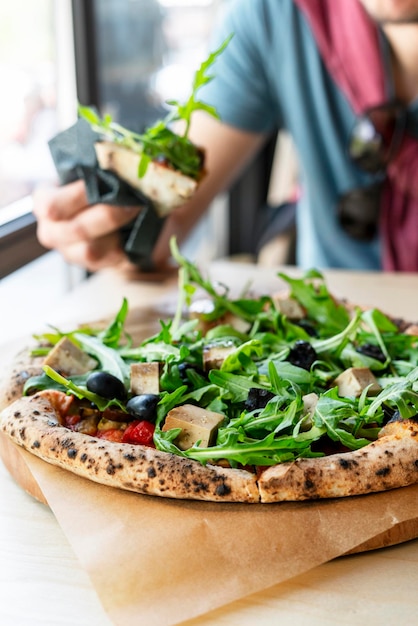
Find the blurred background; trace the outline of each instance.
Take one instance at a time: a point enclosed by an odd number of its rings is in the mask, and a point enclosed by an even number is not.
[[[47,144],[48,139],[75,119],[77,100],[88,105],[94,104],[131,129],[140,131],[166,112],[164,104],[168,98],[184,99],[189,95],[192,76],[199,63],[207,55],[210,37],[216,22],[229,0],[74,0],[16,0],[0,4],[0,83],[3,87],[0,104],[0,208],[30,193],[37,183],[54,180],[55,175]]]
[[[211,50],[211,39],[231,0],[35,0],[13,0],[0,2],[0,298],[19,305],[0,308],[0,328],[18,328],[35,297],[38,306],[30,312],[44,321],[50,303],[86,277],[83,269],[67,266],[60,256],[41,247],[36,238],[36,224],[31,211],[31,193],[37,185],[58,183],[47,143],[50,138],[76,121],[77,102],[97,107],[101,113],[110,113],[115,120],[132,130],[141,131],[167,112],[166,99],[184,100],[189,96],[193,74]],[[256,251],[255,235],[259,222],[259,209],[267,200],[274,205],[284,198],[293,184],[294,171],[290,166],[292,149],[285,138],[273,137],[262,153],[229,192],[216,199],[185,245],[185,253],[204,263],[221,256],[244,255],[252,257]]]

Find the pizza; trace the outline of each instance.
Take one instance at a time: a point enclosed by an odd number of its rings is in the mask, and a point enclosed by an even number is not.
[[[223,502],[268,503],[347,497],[398,488],[418,482],[418,326],[388,316],[379,310],[359,307],[331,295],[323,275],[314,269],[295,277],[279,272],[277,293],[257,294],[255,286],[236,297],[223,285],[215,284],[179,253],[174,241],[171,248],[180,268],[177,312],[169,319],[161,320],[157,333],[135,344],[125,329],[128,304],[125,299],[114,319],[106,325],[84,326],[66,332],[55,330],[36,337],[37,344],[19,356],[3,385],[0,433],[35,456],[92,481],[119,489],[155,496]]]

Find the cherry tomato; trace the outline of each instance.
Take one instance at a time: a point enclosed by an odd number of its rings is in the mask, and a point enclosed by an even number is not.
[[[129,424],[124,432],[122,440],[123,443],[139,444],[153,447],[153,436],[155,429],[155,425],[145,420],[135,420]]]
[[[70,429],[74,430],[74,427],[80,422],[81,418],[79,414],[74,414],[76,415],[66,415],[65,418],[65,426]]]
[[[124,431],[121,429],[114,428],[112,429],[102,430],[98,430],[96,436],[99,438],[104,439],[115,442],[121,442],[123,441]]]

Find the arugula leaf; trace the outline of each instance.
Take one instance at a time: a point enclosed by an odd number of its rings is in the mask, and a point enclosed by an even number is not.
[[[311,441],[306,438],[286,436],[276,438],[274,432],[259,440],[247,437],[238,431],[228,430],[222,444],[204,448],[194,446],[184,452],[184,456],[197,460],[204,464],[208,462],[225,458],[234,463],[245,465],[267,466],[293,460],[298,456],[308,454]]]
[[[175,111],[169,117],[169,121],[183,120],[185,123],[184,137],[187,137],[189,132],[192,113],[198,110],[204,110],[215,118],[219,117],[215,108],[197,100],[196,95],[199,89],[213,80],[214,76],[207,74],[207,70],[213,65],[216,60],[228,46],[233,36],[232,33],[214,52],[210,53],[207,59],[203,61],[198,69],[195,73],[192,85],[192,92],[188,100],[183,104],[176,100],[171,100],[167,101],[168,104],[175,107]]]
[[[99,362],[103,370],[113,375],[124,383],[125,387],[129,389],[130,379],[130,374],[129,367],[116,350],[112,349],[101,342],[99,338],[85,335],[77,332],[74,335],[84,351],[96,358]]]
[[[122,304],[114,319],[109,324],[106,329],[98,333],[98,338],[107,346],[113,348],[117,348],[119,345],[124,332],[124,328],[128,312],[128,302],[126,298],[123,298]]]
[[[314,320],[318,323],[331,334],[338,332],[348,325],[349,321],[349,315],[345,307],[335,301],[329,292],[323,276],[318,270],[310,270],[304,274],[302,278],[298,279],[292,278],[281,272],[277,275],[288,283],[291,289],[291,295],[297,299],[305,309],[309,318]]]
[[[230,400],[235,403],[246,401],[250,388],[259,388],[263,390],[264,386],[254,381],[251,377],[234,374],[217,370],[211,370],[209,373],[209,380],[214,384],[228,392]]]

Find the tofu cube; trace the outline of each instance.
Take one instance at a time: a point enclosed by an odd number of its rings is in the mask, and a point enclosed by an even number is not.
[[[291,320],[300,320],[305,318],[306,314],[305,310],[299,302],[295,299],[289,296],[287,292],[279,292],[272,295],[272,298],[275,308],[281,313]]]
[[[67,337],[63,337],[48,354],[44,361],[44,365],[47,365],[59,372],[68,376],[76,375],[80,375],[96,368],[97,364],[96,360],[91,357],[77,346]]]
[[[189,404],[173,408],[168,412],[162,430],[167,431],[174,428],[181,428],[182,430],[178,437],[176,438],[175,443],[181,450],[187,450],[199,441],[200,441],[199,447],[207,447],[211,445],[215,439],[219,424],[223,421],[224,417],[222,414],[214,412]]]
[[[136,395],[147,394],[160,394],[160,362],[140,362],[138,363],[132,363],[130,369],[130,386],[132,394]]]
[[[302,396],[303,406],[303,412],[304,418],[302,424],[302,430],[309,430],[312,425],[312,419],[320,396],[313,392],[312,393],[306,394]]]
[[[313,393],[306,394],[302,397],[304,409],[304,414],[307,416],[312,417],[315,411],[317,403],[318,403],[319,397],[316,393],[312,392]]]
[[[368,395],[377,395],[381,390],[381,388],[372,372],[369,368],[352,367],[341,373],[334,381],[338,388],[339,395],[343,397],[359,397],[365,388],[369,386]]]
[[[208,371],[212,369],[220,369],[226,357],[230,354],[236,349],[234,344],[220,346],[216,345],[209,346],[211,345],[206,346],[203,351],[203,362],[204,370]]]
[[[418,337],[418,324],[412,324],[408,326],[404,332],[405,332],[405,334]]]

